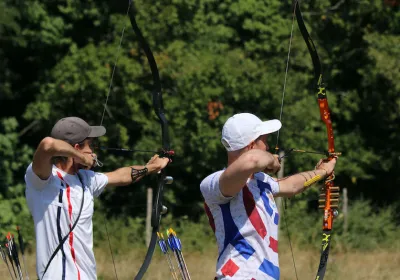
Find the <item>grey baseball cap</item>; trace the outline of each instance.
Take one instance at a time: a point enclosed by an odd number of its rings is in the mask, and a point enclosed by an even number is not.
[[[105,135],[106,131],[105,127],[101,126],[90,126],[87,122],[80,118],[76,117],[68,117],[59,120],[52,129],[50,136],[56,139],[62,140],[67,142],[73,145],[74,144],[80,143],[89,137],[94,138],[99,137]]]

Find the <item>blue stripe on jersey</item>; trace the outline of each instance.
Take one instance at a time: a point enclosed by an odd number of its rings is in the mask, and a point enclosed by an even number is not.
[[[220,205],[222,213],[224,225],[225,232],[224,247],[219,256],[218,259],[221,257],[224,251],[230,243],[235,248],[247,261],[250,257],[255,251],[251,246],[244,238],[240,233],[232,217],[230,210],[230,202]]]
[[[257,172],[259,173],[255,173],[255,179],[258,180],[264,181],[266,177],[266,174],[262,172]]]
[[[265,181],[256,180],[257,182],[257,184],[261,191],[262,190],[264,193],[266,188],[267,189],[272,193],[272,189],[269,183],[263,182]]]
[[[274,222],[277,226],[279,222],[279,215],[276,211],[274,218]]]
[[[60,219],[62,207],[60,205],[57,210],[57,229],[58,239],[61,244],[62,239],[61,230],[61,223]],[[62,255],[62,268],[63,266],[62,273],[62,280],[65,280],[66,278],[66,258],[63,246],[61,247]],[[64,190],[60,189],[59,198],[59,202],[62,203],[63,191]]]
[[[270,207],[269,199],[266,194],[265,190],[267,189],[272,192],[271,187],[269,184],[262,181],[257,180],[257,185],[260,190],[260,194],[264,204],[266,210],[269,215],[272,216],[273,212],[274,212],[271,206]]]
[[[263,263],[260,265],[259,270],[260,270],[274,279],[278,280],[280,277],[280,271],[279,267],[275,266],[273,263],[266,259],[264,259]]]

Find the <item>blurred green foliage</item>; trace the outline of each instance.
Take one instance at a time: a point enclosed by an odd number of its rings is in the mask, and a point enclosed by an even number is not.
[[[152,77],[146,59],[125,15],[128,1],[86,1],[68,0],[58,1],[40,0],[22,1],[0,0],[0,231],[4,233],[19,224],[26,229],[26,237],[32,246],[34,239],[33,225],[24,200],[24,173],[40,140],[48,135],[54,123],[63,116],[80,116],[93,125],[100,123],[114,65],[118,61],[104,121],[108,135],[100,139],[103,146],[158,150],[161,145],[161,131],[151,104]],[[225,153],[219,139],[222,125],[230,115],[240,112],[251,112],[265,119],[279,118],[287,54],[292,21],[291,1],[231,0],[227,1],[207,0],[139,0],[135,2],[139,24],[154,53],[161,73],[166,114],[169,121],[172,146],[178,155],[167,171],[176,181],[166,189],[165,201],[171,213],[162,223],[177,224],[178,231],[193,250],[203,250],[201,239],[213,240],[203,212],[199,183],[206,175],[225,166]],[[348,1],[321,0],[317,1],[301,1],[304,18],[321,58],[333,118],[337,150],[343,152],[336,169],[336,183],[349,190],[350,207],[348,232],[341,232],[341,219],[337,220],[337,234],[335,238],[349,248],[373,248],[380,244],[390,245],[398,233],[399,211],[400,157],[398,125],[400,120],[400,64],[399,9],[380,0]],[[311,58],[295,24],[284,104],[279,147],[323,151],[327,147],[325,128],[319,118]],[[129,187],[106,191],[97,202],[95,221],[96,244],[100,246],[104,240],[103,213],[107,218],[111,234],[122,250],[143,242],[143,218],[145,214],[146,187],[155,185],[150,179]],[[308,201],[316,201],[315,191],[299,196],[286,212],[292,232],[303,232],[294,240],[300,244],[311,244],[320,234],[321,214]],[[99,156],[105,164],[104,172],[126,165],[145,163],[151,155],[137,154],[132,155],[98,151]],[[293,155],[285,160],[285,175],[312,169],[319,158],[312,155]],[[272,149],[276,144],[275,136],[268,138]],[[119,52],[120,36],[123,31],[124,37]]]

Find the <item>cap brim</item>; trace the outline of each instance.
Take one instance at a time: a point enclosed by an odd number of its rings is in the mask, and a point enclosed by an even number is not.
[[[279,130],[282,126],[281,122],[279,120],[275,119],[273,120],[265,121],[261,124],[260,125],[258,129],[259,131],[259,135],[263,135],[273,133]]]
[[[103,126],[91,126],[91,131],[89,135],[87,136],[90,138],[94,138],[99,137],[105,135],[106,131],[105,127]]]

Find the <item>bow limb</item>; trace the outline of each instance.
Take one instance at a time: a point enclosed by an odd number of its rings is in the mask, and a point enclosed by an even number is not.
[[[152,94],[153,106],[155,112],[159,120],[162,133],[162,147],[167,155],[170,150],[170,140],[168,130],[168,122],[165,116],[162,95],[162,91],[159,73],[156,61],[148,43],[147,42],[137,24],[135,16],[135,9],[133,5],[133,1],[131,1],[132,8],[130,9],[128,13],[132,28],[137,36],[138,40],[146,55],[151,71],[153,79],[154,87]],[[157,188],[153,203],[152,216],[151,221],[152,231],[151,240],[143,263],[139,270],[138,274],[136,275],[135,280],[141,280],[149,266],[154,252],[157,241],[157,232],[159,231],[159,227],[163,210],[162,199],[163,201],[163,192],[164,186],[167,180],[165,169],[163,169],[158,175],[158,181]]]
[[[314,72],[317,88],[317,98],[319,106],[321,120],[323,121],[326,127],[327,131],[328,153],[331,155],[327,158],[330,160],[334,158],[335,150],[333,129],[328,101],[324,84],[322,78],[322,69],[321,62],[314,44],[304,23],[298,0],[295,0],[295,13],[297,22],[301,33],[306,44],[313,62]],[[325,274],[329,253],[331,237],[331,233],[334,219],[337,215],[337,211],[339,200],[339,188],[333,185],[334,175],[331,175],[325,180],[323,189],[321,191],[319,203],[320,203],[319,208],[324,209],[323,222],[323,230],[321,252],[320,262],[315,280],[322,280]]]

